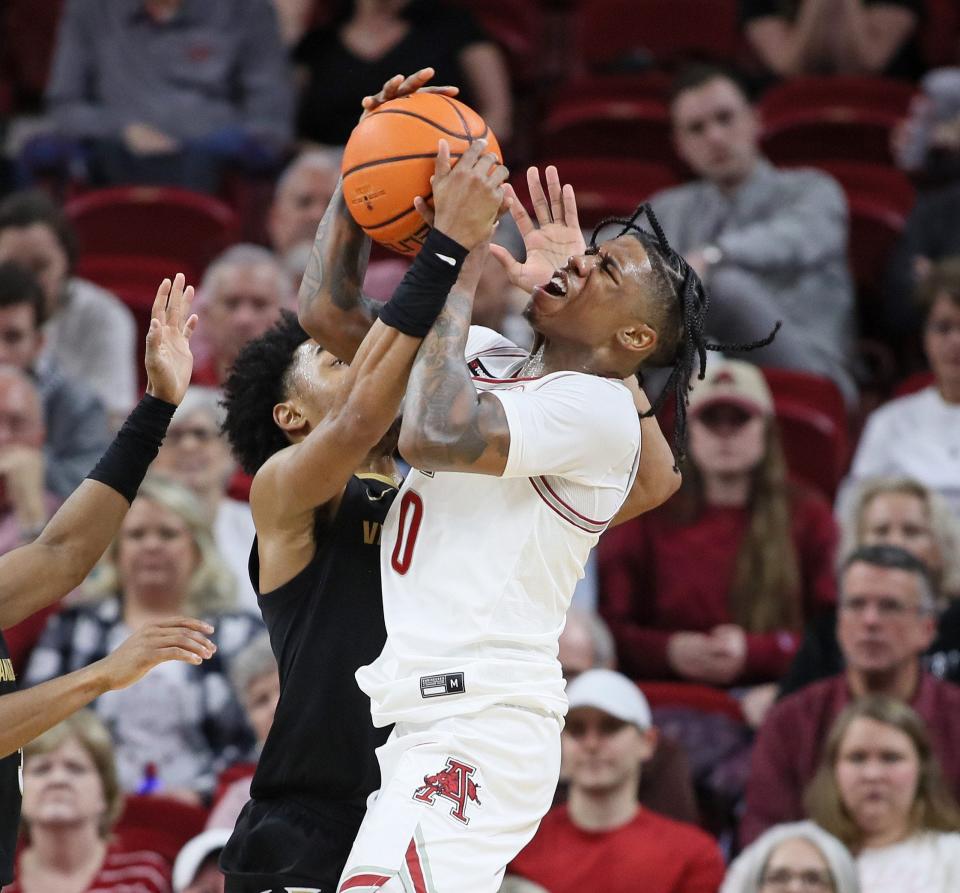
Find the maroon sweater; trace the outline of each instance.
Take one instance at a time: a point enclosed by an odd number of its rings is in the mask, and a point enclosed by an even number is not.
[[[673,633],[684,631],[709,631],[717,625],[733,622],[729,602],[737,553],[749,520],[746,509],[707,507],[696,521],[682,524],[676,520],[669,504],[604,533],[598,547],[600,583],[599,609],[616,639],[620,670],[637,679],[676,679],[666,657],[667,643]],[[827,501],[809,491],[802,491],[794,498],[793,537],[800,567],[804,621],[835,602],[836,596],[833,560],[838,533]],[[760,682],[777,680],[786,670],[801,641],[802,630],[785,630],[749,635],[745,671],[740,681]]]
[[[747,790],[746,811],[740,825],[740,843],[746,846],[772,825],[804,819],[803,792],[816,772],[824,745],[834,720],[852,699],[845,676],[839,675],[807,686],[784,699],[771,710],[763,724],[756,739]],[[949,787],[956,797],[960,795],[960,688],[923,672],[911,706],[928,725],[933,752],[937,756]]]

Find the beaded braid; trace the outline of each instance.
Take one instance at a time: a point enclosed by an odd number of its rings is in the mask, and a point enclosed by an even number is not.
[[[672,390],[676,399],[676,419],[674,435],[674,452],[677,465],[684,458],[687,432],[687,407],[695,358],[699,360],[698,380],[704,379],[706,371],[706,351],[750,351],[770,344],[781,326],[780,320],[765,338],[745,343],[723,344],[708,342],[704,335],[704,326],[710,299],[700,278],[683,257],[671,247],[662,228],[649,203],[645,203],[638,207],[630,219],[612,217],[599,221],[591,236],[591,249],[595,251],[597,237],[602,228],[619,224],[622,228],[615,238],[628,234],[636,235],[642,243],[653,239],[669,272],[679,280],[678,298],[681,311],[681,339],[666,385],[643,417],[653,416],[660,409]],[[652,235],[637,224],[636,220],[645,214],[653,230]],[[642,383],[641,373],[637,372],[638,377]]]

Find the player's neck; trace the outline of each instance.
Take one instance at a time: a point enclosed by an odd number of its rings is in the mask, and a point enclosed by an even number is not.
[[[519,377],[540,377],[562,371],[571,371],[597,375],[605,377],[622,378],[615,370],[606,368],[598,359],[596,349],[582,345],[562,343],[539,338],[535,344],[533,350],[521,368]]]
[[[637,784],[634,777],[631,784],[624,783],[613,789],[600,791],[586,790],[574,784],[570,787],[568,803],[568,813],[573,824],[582,830],[591,831],[603,831],[612,830],[628,823],[635,817],[640,807],[636,796]]]
[[[390,479],[399,484],[401,480],[401,476],[399,472],[395,461],[392,454],[381,455],[369,454],[362,466],[358,471],[358,474],[376,475]]]

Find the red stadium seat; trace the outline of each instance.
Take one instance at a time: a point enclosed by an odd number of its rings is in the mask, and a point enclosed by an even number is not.
[[[192,270],[196,276],[213,258],[238,238],[238,220],[231,208],[215,198],[175,188],[145,187],[120,187],[89,192],[70,200],[64,209],[76,229],[84,261],[97,255],[137,257],[152,256],[174,263],[173,272]]]
[[[689,59],[704,58],[729,61],[736,56],[740,43],[736,0],[582,0],[577,6],[574,24],[578,59],[589,68],[600,69],[615,66],[618,61],[640,57],[652,59],[659,63],[670,64]]]
[[[668,99],[672,76],[665,72],[656,69],[637,73],[585,75],[566,80],[550,90],[550,104],[555,105],[572,101],[603,99],[647,100],[665,105]]]
[[[901,116],[888,111],[849,108],[829,109],[803,109],[764,118],[764,127],[761,139],[762,151],[777,165],[811,163],[824,159],[859,161],[890,165],[894,163],[890,145],[890,133]]]
[[[833,381],[823,376],[792,369],[761,368],[774,399],[775,406],[785,405],[787,414],[791,414],[791,406],[802,405],[829,417],[837,431],[837,453],[835,457],[838,469],[843,470],[849,458],[849,417],[842,393]]]
[[[725,715],[738,722],[743,722],[744,718],[739,702],[727,692],[701,684],[677,682],[656,682],[638,681],[638,685],[645,696],[652,709],[670,707],[686,707],[706,713],[717,713]]]
[[[3,56],[3,67],[10,77],[14,99],[27,109],[40,103],[46,86],[64,0],[6,0],[2,24],[5,31],[2,50]]]
[[[543,13],[538,3],[531,0],[521,3],[511,0],[456,0],[462,5],[468,8],[487,33],[504,49],[515,84],[529,84],[535,81],[542,71],[545,39]]]
[[[604,217],[630,215],[638,205],[659,190],[680,184],[680,179],[674,169],[665,165],[626,159],[600,158],[551,158],[536,163],[542,170],[548,164],[555,164],[563,182],[573,183],[576,193],[580,224],[586,228],[591,228]],[[522,201],[527,202],[527,189],[525,173],[514,176],[513,185]]]
[[[925,0],[925,17],[921,24],[920,41],[924,59],[928,67],[935,67],[958,64],[958,41],[960,41],[960,7],[955,0]]]
[[[775,403],[775,412],[788,467],[792,476],[817,489],[829,500],[833,500],[841,476],[842,466],[838,458],[844,452],[845,428],[839,429],[831,416],[802,402],[781,399]]]
[[[831,110],[833,114],[839,116],[846,110],[871,110],[890,113],[899,117],[906,115],[912,97],[917,90],[913,85],[898,80],[867,76],[835,76],[791,78],[772,86],[763,96],[759,106],[762,116],[775,118],[801,110]]]
[[[145,338],[150,320],[152,306],[160,281],[181,271],[186,276],[188,284],[197,284],[203,269],[189,266],[180,259],[137,255],[96,255],[82,256],[76,272],[81,276],[110,291],[122,300],[134,315],[138,332],[138,365],[141,389],[146,386],[145,371],[142,360],[145,348]]]
[[[908,176],[899,169],[880,164],[862,163],[854,161],[836,161],[824,160],[815,162],[815,167],[833,176],[840,184],[849,198],[864,199],[887,205],[891,210],[905,218],[913,208],[916,200],[916,188]]]
[[[541,154],[588,157],[622,157],[628,153],[639,160],[681,168],[672,146],[668,110],[662,102],[645,99],[620,98],[616,99],[586,98],[558,102],[548,114],[540,130]]]
[[[207,817],[207,810],[170,797],[130,795],[126,798],[124,810],[113,831],[129,850],[146,849],[160,854],[172,863],[184,844],[203,830]]]
[[[894,399],[915,393],[929,386],[934,383],[934,377],[932,372],[928,371],[920,371],[909,376],[897,384],[891,396]]]
[[[866,313],[872,302],[876,300],[881,288],[883,274],[889,257],[904,227],[905,217],[891,208],[888,202],[848,194],[850,221],[849,259],[857,289],[859,306],[862,314]]]

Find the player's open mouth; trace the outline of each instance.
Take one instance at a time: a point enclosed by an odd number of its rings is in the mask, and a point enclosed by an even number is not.
[[[542,288],[548,294],[555,297],[566,297],[567,291],[567,276],[564,270],[557,270],[546,284]]]

